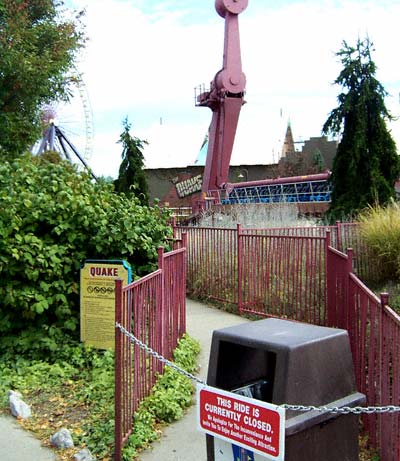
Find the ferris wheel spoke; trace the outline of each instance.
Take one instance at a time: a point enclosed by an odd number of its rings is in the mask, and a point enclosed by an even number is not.
[[[42,139],[38,140],[32,148],[32,152],[35,154],[41,153],[47,150],[55,150],[69,160],[79,164],[83,164],[85,168],[89,168],[87,162],[90,158],[92,150],[93,134],[93,121],[92,112],[86,88],[80,74],[77,71],[68,76],[70,97],[68,102],[54,102],[43,107],[42,114],[42,120],[44,127]],[[58,139],[51,127],[61,130],[63,140]]]

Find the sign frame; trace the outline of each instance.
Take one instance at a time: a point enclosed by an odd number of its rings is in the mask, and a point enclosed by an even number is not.
[[[285,409],[274,404],[265,402],[209,386],[197,384],[197,427],[200,431],[256,453],[271,461],[284,461],[285,451]]]
[[[99,349],[114,349],[115,345],[115,279],[123,279],[124,286],[132,282],[132,269],[128,262],[124,260],[112,260],[86,259],[81,266],[80,273],[80,333],[81,341],[88,345],[92,346]]]

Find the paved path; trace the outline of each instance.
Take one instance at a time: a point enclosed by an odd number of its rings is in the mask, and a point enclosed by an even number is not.
[[[0,416],[0,461],[54,461],[56,458],[54,452],[49,449],[42,447],[40,441],[36,439],[26,431],[20,427],[13,417],[5,416]]]
[[[142,453],[140,457],[140,461],[206,461],[206,448],[205,435],[197,430],[196,423],[196,407],[193,405],[182,419],[166,427],[160,441],[154,442],[150,448]],[[187,330],[190,336],[200,341],[201,347],[201,353],[199,359],[201,367],[199,374],[200,378],[206,380],[212,335],[213,330],[216,330],[230,326],[236,325],[246,322],[246,319],[215,309],[206,306],[200,303],[189,300],[187,302]]]
[[[196,430],[196,407],[192,406],[181,420],[166,427],[160,441],[153,443],[151,448],[141,453],[140,461],[206,461],[206,452],[205,435]],[[243,318],[214,309],[197,302],[187,300],[187,330],[190,335],[200,341],[201,351],[199,358],[200,368],[199,377],[206,380],[209,355],[213,330],[235,325],[245,322]],[[40,441],[31,436],[28,432],[20,428],[17,422],[12,417],[0,416],[0,461],[52,461],[56,459],[54,452],[41,446]]]

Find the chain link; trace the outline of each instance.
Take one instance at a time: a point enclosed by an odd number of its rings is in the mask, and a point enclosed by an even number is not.
[[[350,407],[346,406],[340,407],[316,406],[308,405],[310,406],[297,405],[283,404],[278,406],[287,410],[302,412],[316,411],[319,412],[329,412],[335,414],[368,414],[387,413],[400,412],[400,406],[390,405],[386,406],[366,407]],[[127,337],[141,348],[146,351],[146,353],[152,356],[166,365],[174,369],[181,374],[194,381],[206,387],[208,386],[206,382],[181,368],[173,362],[167,359],[155,351],[137,338],[131,333],[126,330],[121,324],[116,323],[116,327]]]
[[[126,330],[120,323],[116,323],[116,327],[119,328],[122,333],[129,338],[132,342],[136,344],[141,348],[146,351],[146,353],[152,356],[157,359],[164,364],[169,366],[177,371],[181,374],[194,381],[205,386],[208,386],[205,382],[200,379],[192,374],[184,370],[177,365],[171,361],[167,359],[155,351],[137,338],[131,333]]]
[[[400,406],[389,405],[389,406],[363,407],[350,407],[346,406],[340,407],[334,407],[322,406],[318,407],[310,405],[311,406],[296,405],[282,404],[281,407],[287,410],[302,412],[314,411],[323,412],[328,412],[336,414],[368,414],[379,413],[400,412]]]

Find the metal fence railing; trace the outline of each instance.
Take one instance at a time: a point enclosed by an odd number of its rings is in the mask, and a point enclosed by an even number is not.
[[[353,248],[353,271],[362,281],[376,281],[379,277],[379,266],[372,263],[374,256],[367,244],[365,242],[360,231],[360,227],[358,223],[338,223],[336,225],[339,238],[339,242],[338,246],[333,245],[342,252],[346,252],[347,248]]]
[[[263,235],[246,230],[242,230],[239,226],[238,231],[238,278],[239,282],[238,303],[239,312],[253,314],[263,317],[275,317],[299,320],[317,324],[325,324],[326,291],[325,286],[325,258],[328,233],[325,237],[292,235]]]
[[[327,294],[329,315],[328,320],[328,325],[346,329],[349,334],[354,363],[357,386],[358,390],[366,395],[368,406],[387,405],[397,405],[400,400],[400,367],[398,358],[400,353],[400,317],[388,307],[388,295],[383,293],[379,299],[352,271],[352,250],[345,255],[330,247],[328,251]],[[400,413],[390,413],[380,414],[372,413],[363,416],[364,427],[369,436],[369,441],[372,446],[379,450],[381,461],[395,461],[400,459]]]
[[[159,270],[125,287],[116,281],[116,320],[129,332],[169,360],[178,340],[185,330],[185,286],[190,296],[211,299],[235,306],[242,313],[293,319],[321,325],[343,328],[349,332],[358,389],[367,396],[368,406],[400,405],[400,317],[388,307],[388,297],[382,293],[380,300],[361,280],[363,274],[373,274],[365,258],[368,253],[355,224],[339,224],[329,227],[285,229],[243,229],[239,226],[235,229],[180,227],[174,227],[174,238],[184,240],[170,253],[159,252]],[[116,460],[119,461],[122,447],[131,432],[133,415],[139,403],[150,391],[157,373],[162,371],[162,364],[129,343],[129,338],[116,331]],[[400,412],[382,413],[363,414],[363,421],[371,445],[379,450],[381,461],[398,461],[400,457]],[[353,246],[344,254],[342,249]],[[186,269],[188,275],[187,284],[185,279]]]
[[[186,256],[185,237],[183,234],[182,247],[165,254],[160,247],[158,254],[158,270],[124,287],[121,280],[116,280],[116,322],[153,350],[170,360],[179,340],[185,332],[186,304]],[[163,364],[154,357],[148,357],[145,351],[136,344],[132,346],[130,340],[117,328],[115,338],[116,343],[115,352],[115,461],[120,461],[123,447],[132,431],[133,417],[141,401],[149,395],[159,373],[163,372]]]
[[[187,293],[192,296],[202,299],[208,299],[229,304],[237,305],[238,298],[237,271],[237,229],[203,228],[191,227],[183,228],[177,227],[175,230],[175,236],[179,238],[182,232],[185,232],[187,236]]]
[[[334,226],[313,228],[251,229],[185,228],[175,228],[176,237],[185,230],[188,234],[188,264],[193,268],[189,271],[188,292],[196,297],[217,299],[237,306],[239,312],[305,321],[312,323],[343,328],[349,332],[358,389],[366,394],[368,406],[399,405],[400,398],[400,317],[388,307],[387,297],[382,295],[380,300],[361,280],[375,277],[376,270],[356,224],[338,223]],[[362,416],[371,445],[379,450],[382,461],[398,461],[400,457],[400,413],[373,413]],[[350,246],[346,255],[342,251]]]
[[[312,230],[306,227],[293,232],[280,233],[274,229],[244,229],[239,226],[235,229],[196,227],[184,227],[176,226],[175,237],[179,237],[183,231],[187,236],[187,266],[188,271],[187,292],[189,296],[221,302],[235,307],[242,312],[257,314],[261,316],[280,316],[297,319],[323,321],[325,314],[325,243],[330,229],[320,228]],[[294,311],[293,306],[301,307],[301,311]]]
[[[242,234],[277,236],[319,237],[324,239],[329,231],[331,246],[342,252],[346,252],[347,248],[353,248],[353,271],[364,281],[376,280],[379,269],[376,265],[368,263],[374,257],[362,237],[358,223],[344,223],[338,222],[334,225],[325,226],[282,227],[255,229],[241,228]],[[224,253],[226,249],[232,253],[238,249],[233,240],[237,238],[237,229],[230,229],[215,227],[188,227],[187,226],[174,226],[175,236],[179,236],[182,232],[186,232],[190,237],[188,252],[191,256],[188,261],[190,265],[188,278],[189,292],[201,297],[208,297],[207,293],[202,293],[202,282],[198,281],[195,287],[190,276],[202,268],[211,250],[215,254],[212,258],[214,269],[212,274],[217,271],[216,265],[220,265],[219,272],[223,274],[231,267],[226,264],[226,256],[218,258],[220,248]],[[213,286],[213,279],[210,274],[206,283],[210,289],[209,298],[214,299],[215,292],[220,293],[220,290]],[[237,297],[233,300],[222,297],[224,302],[237,302]],[[190,267],[197,270],[190,273]],[[203,260],[196,260],[197,255]],[[202,246],[198,245],[201,240]]]

